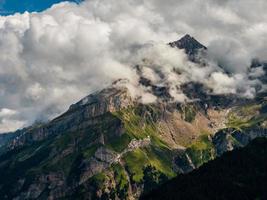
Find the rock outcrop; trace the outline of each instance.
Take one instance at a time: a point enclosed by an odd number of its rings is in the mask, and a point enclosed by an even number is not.
[[[230,129],[225,129],[220,131],[213,136],[212,141],[216,150],[217,157],[223,155],[223,153],[234,150],[234,149],[246,146],[247,144],[256,138],[263,137],[267,137],[267,131],[266,129],[258,128],[253,128],[242,131]]]
[[[41,141],[52,135],[56,135],[61,134],[67,132],[73,132],[87,129],[89,127],[97,123],[98,119],[97,118],[107,113],[115,112],[128,107],[134,105],[134,102],[127,88],[119,87],[110,87],[98,92],[90,95],[86,97],[77,103],[70,106],[69,110],[62,115],[53,120],[47,124],[35,127],[31,127],[22,131],[9,145],[11,149],[28,144],[37,141]]]
[[[181,49],[185,49],[186,53],[190,55],[194,55],[199,52],[197,51],[201,49],[207,50],[207,47],[206,47],[200,43],[193,37],[187,34],[188,35],[186,35],[180,39],[180,40],[169,43],[169,44],[171,47],[175,47]]]
[[[175,48],[184,49],[186,54],[187,54],[190,60],[194,62],[199,62],[199,58],[198,54],[206,53],[205,52],[207,49],[207,47],[206,47],[200,43],[193,37],[187,34],[179,40],[169,43],[170,46]]]

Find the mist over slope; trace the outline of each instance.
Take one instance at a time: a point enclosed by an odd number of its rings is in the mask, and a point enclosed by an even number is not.
[[[206,0],[202,2],[174,1],[163,2],[156,0],[141,1],[123,0],[110,1],[88,0],[78,5],[74,3],[60,3],[41,13],[25,13],[0,18],[0,91],[0,132],[5,132],[29,125],[36,121],[51,119],[66,110],[68,105],[95,91],[104,88],[119,79],[128,79],[127,87],[131,89],[133,97],[141,97],[142,102],[148,103],[157,100],[151,93],[151,88],[139,87],[139,78],[140,74],[136,73],[136,65],[142,65],[141,74],[152,80],[154,84],[169,87],[174,100],[181,101],[188,100],[179,88],[181,84],[192,81],[204,83],[213,93],[226,94],[232,93],[251,98],[255,95],[256,91],[264,88],[259,88],[260,83],[258,77],[264,74],[262,68],[250,69],[252,58],[266,59],[266,10],[267,4],[264,0],[255,2],[251,0],[230,2],[226,2]],[[183,50],[172,48],[166,44],[181,37],[187,33],[193,35],[209,49],[204,66],[200,67],[186,56]],[[253,7],[254,12],[248,12]]]

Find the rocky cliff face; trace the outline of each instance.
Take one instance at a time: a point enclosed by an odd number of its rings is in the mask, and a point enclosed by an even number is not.
[[[24,134],[22,133],[26,130],[24,129],[20,130],[18,130],[14,132],[8,133],[6,133],[0,134],[0,155],[3,151],[4,153],[7,149],[7,144],[9,144],[22,134]]]
[[[15,138],[16,137],[14,133],[3,133],[5,134],[0,134],[0,148],[3,146],[9,141]]]
[[[201,53],[203,57],[203,55],[207,49],[207,47],[206,47],[200,43],[194,38],[187,34],[179,40],[169,43],[170,46],[174,48],[184,49],[190,60],[194,62],[199,62],[200,60],[200,58],[199,60]]]
[[[180,40],[169,43],[169,44],[171,47],[175,47],[181,49],[185,49],[185,52],[190,55],[195,55],[197,54],[199,50],[207,50],[207,48],[196,40],[196,39],[187,34],[188,35],[186,35],[180,39]]]
[[[240,131],[233,129],[228,129],[222,130],[215,134],[215,135],[212,139],[212,144],[213,142],[216,151],[216,155],[220,156],[224,154],[226,152],[231,151],[237,148],[246,146],[247,144],[256,138],[263,137],[267,137],[267,130],[263,128],[251,128],[244,131]]]
[[[77,103],[70,106],[69,110],[67,112],[53,120],[48,124],[40,125],[23,130],[18,136],[10,145],[11,148],[15,148],[27,144],[38,141],[42,141],[51,135],[56,135],[61,134],[67,132],[73,132],[86,129],[97,122],[97,118],[109,112],[115,112],[135,104],[133,100],[132,100],[131,96],[126,88],[122,88],[110,87],[94,94],[89,95]]]

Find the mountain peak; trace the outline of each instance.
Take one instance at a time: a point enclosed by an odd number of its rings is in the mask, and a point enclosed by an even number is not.
[[[190,56],[197,54],[197,52],[201,49],[207,50],[207,47],[206,47],[199,42],[193,37],[188,34],[187,34],[180,39],[176,41],[170,43],[168,44],[172,47],[175,47],[180,49],[184,49],[186,53]]]
[[[90,117],[93,117],[101,115],[102,115],[108,112],[115,112],[123,108],[125,108],[133,104],[133,99],[132,99],[128,89],[125,87],[112,86],[106,88],[102,90],[91,94],[81,100],[75,104],[71,105],[69,111],[67,112],[72,112],[75,110],[79,109],[83,110],[85,106],[87,111]]]
[[[180,40],[191,40],[191,39],[195,40],[191,35],[187,34],[183,36]]]

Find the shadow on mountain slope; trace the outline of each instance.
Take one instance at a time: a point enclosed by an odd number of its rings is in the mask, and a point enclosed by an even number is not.
[[[266,188],[267,182],[267,161],[266,157],[267,153],[267,139],[259,138],[250,143],[247,147],[229,152],[225,154],[221,157],[204,165],[204,166],[189,174],[185,175],[181,175],[166,183],[158,189],[153,191],[149,194],[142,197],[143,200],[154,200],[161,199],[168,200],[172,199],[179,200],[189,200],[216,199],[220,200],[239,199],[246,200],[267,199],[267,192]]]

